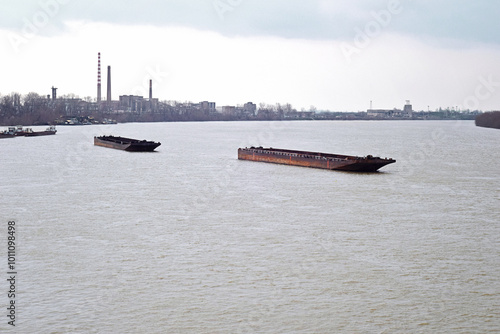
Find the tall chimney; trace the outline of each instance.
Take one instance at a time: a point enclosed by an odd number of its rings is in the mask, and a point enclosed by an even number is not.
[[[52,86],[52,99],[55,100],[56,100],[56,90],[58,89]]]
[[[153,111],[153,107],[152,92],[152,80],[150,80],[149,85],[149,107],[150,111]]]
[[[112,107],[111,106],[111,66],[108,66],[107,69],[108,74],[107,75],[107,100],[108,108]]]
[[[98,70],[97,87],[97,101],[98,103],[101,102],[101,68],[100,51],[98,54]]]

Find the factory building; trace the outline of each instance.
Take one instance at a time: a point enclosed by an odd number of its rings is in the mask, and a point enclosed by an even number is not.
[[[367,116],[371,117],[382,118],[411,118],[413,114],[412,105],[411,105],[409,100],[407,100],[405,105],[404,106],[403,110],[395,108],[393,109],[373,109],[371,108],[367,110]]]
[[[158,109],[158,99],[156,98],[146,99],[142,96],[128,95],[120,95],[119,98],[119,109],[128,112],[135,112],[139,113],[146,112],[153,112]]]
[[[198,104],[198,108],[202,111],[209,113],[213,113],[216,112],[216,103],[214,102],[203,101]]]

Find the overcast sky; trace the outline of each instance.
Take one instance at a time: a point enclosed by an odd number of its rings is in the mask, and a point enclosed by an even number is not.
[[[105,66],[112,66],[112,98],[117,99],[119,95],[147,95],[149,78],[153,80],[154,96],[160,99],[198,102],[204,100],[214,101],[219,105],[235,105],[251,101],[255,103],[290,103],[298,109],[315,106],[320,110],[351,111],[366,110],[372,101],[374,108],[400,108],[410,99],[415,109],[422,110],[451,107],[465,109],[500,110],[500,4],[492,0],[301,0],[153,0],[131,1],[59,0],[32,0],[14,1],[0,0],[0,94],[36,92],[45,95],[50,94],[50,86],[58,87],[58,95],[73,94],[83,97],[96,98],[97,53],[101,52],[103,71],[103,89],[106,85]]]

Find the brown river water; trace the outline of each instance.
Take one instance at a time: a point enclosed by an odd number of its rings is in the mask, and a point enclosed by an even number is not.
[[[59,127],[56,136],[0,139],[0,242],[2,294],[0,332],[33,333],[496,333],[500,332],[500,131],[475,127],[472,121],[300,121],[294,122],[231,122],[130,124]],[[237,160],[237,147],[258,146],[393,158],[398,161],[372,174],[359,174]],[[110,134],[162,142],[156,153],[133,153],[94,146],[92,136]],[[16,222],[16,327],[8,325],[7,221]]]

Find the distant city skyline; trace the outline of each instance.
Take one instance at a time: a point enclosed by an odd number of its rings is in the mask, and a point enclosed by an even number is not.
[[[58,95],[74,94],[82,98],[97,98],[97,54],[101,51],[102,83],[106,88],[105,68],[111,65],[113,78],[112,95],[115,100],[121,95],[149,95],[149,79],[153,82],[154,97],[160,100],[193,101],[215,101],[219,105],[236,105],[251,101],[255,103],[290,103],[297,109],[309,109],[313,104],[318,110],[351,111],[378,109],[400,108],[410,99],[415,110],[446,108],[500,110],[500,69],[497,65],[500,54],[500,32],[497,21],[500,8],[490,1],[429,1],[361,0],[356,2],[316,0],[310,1],[213,0],[173,1],[163,2],[152,0],[119,6],[95,1],[57,0],[27,1],[5,5],[0,15],[0,44],[2,48],[0,94],[35,92],[42,95],[50,95],[52,86],[58,88]]]

